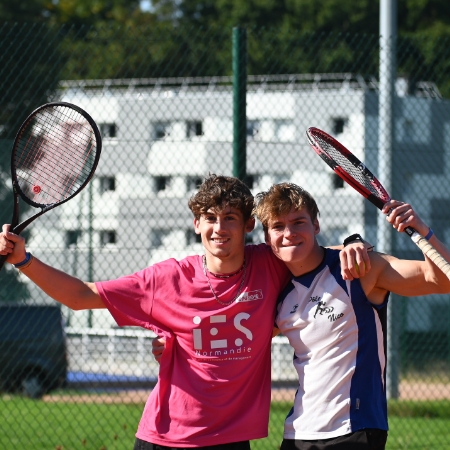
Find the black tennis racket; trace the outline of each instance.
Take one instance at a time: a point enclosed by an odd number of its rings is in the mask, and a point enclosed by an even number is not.
[[[317,128],[311,127],[306,132],[309,143],[316,153],[333,169],[336,174],[377,207],[381,210],[385,204],[391,199],[388,193],[378,180],[360,160],[356,157],[344,146],[334,138],[325,132]],[[407,227],[405,231],[412,240],[422,251],[450,279],[450,265],[430,243],[415,230],[411,227]]]
[[[19,234],[38,217],[50,210],[66,202],[75,196],[86,186],[93,175],[98,164],[102,145],[101,136],[97,126],[91,116],[78,106],[63,102],[54,102],[41,106],[31,113],[20,127],[14,141],[11,158],[11,172],[14,201],[13,215],[11,223],[11,232]],[[19,198],[40,211],[19,224]],[[8,255],[0,255],[0,271],[4,264]]]

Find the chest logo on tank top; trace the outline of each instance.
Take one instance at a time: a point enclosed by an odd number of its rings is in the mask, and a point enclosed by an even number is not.
[[[335,308],[332,306],[327,306],[327,303],[324,301],[322,301],[320,296],[311,297],[308,303],[317,303],[314,315],[314,320],[319,316],[326,316],[331,323],[343,317],[345,313],[339,313],[335,312]]]

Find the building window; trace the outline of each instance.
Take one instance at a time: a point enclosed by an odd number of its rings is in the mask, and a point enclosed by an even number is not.
[[[160,247],[164,245],[164,239],[170,234],[172,230],[168,229],[153,229],[151,232],[151,246],[152,248],[156,248]]]
[[[337,117],[332,119],[332,132],[334,135],[338,135],[344,132],[344,130],[348,122],[348,118],[338,117]]]
[[[260,136],[259,135],[261,125],[260,121],[254,120],[247,120],[247,128],[246,132],[247,136],[247,140],[258,140]]]
[[[101,230],[100,233],[100,243],[103,247],[109,244],[116,244],[117,240],[116,239],[116,232],[113,230]]]
[[[332,179],[332,186],[334,190],[340,189],[344,188],[344,180],[335,173],[333,173],[332,175],[331,173]]]
[[[196,136],[200,136],[203,135],[203,126],[201,121],[188,121],[186,124],[187,127],[186,132],[186,137],[189,138]]]
[[[67,248],[73,247],[77,246],[81,237],[81,230],[77,229],[73,230],[67,230],[65,234],[65,243]]]
[[[190,229],[186,230],[186,244],[187,246],[195,244],[201,244],[202,240],[201,239],[201,235],[196,233],[195,232],[193,229]]]
[[[188,176],[186,181],[186,185],[187,191],[188,192],[196,191],[202,183],[203,181],[204,180],[200,177],[192,176]]]
[[[154,179],[155,192],[159,192],[167,190],[170,184],[171,178],[170,176],[155,176]]]
[[[163,139],[166,137],[170,136],[171,126],[170,122],[155,122],[153,125],[153,139],[158,140]]]
[[[414,141],[415,130],[413,121],[411,120],[405,119],[404,124],[404,141],[410,143]]]
[[[115,191],[116,189],[116,184],[115,177],[113,176],[101,176],[103,177],[99,177],[100,187],[100,193],[102,194],[106,192]]]
[[[117,137],[117,128],[115,123],[100,123],[99,126],[100,131],[103,138],[107,139],[108,138],[113,138]]]

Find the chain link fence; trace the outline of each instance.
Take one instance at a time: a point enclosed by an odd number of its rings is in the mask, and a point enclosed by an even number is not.
[[[0,198],[2,223],[9,223],[13,201],[9,184],[9,156],[14,133],[26,115],[43,102],[61,100],[77,104],[89,112],[101,129],[104,150],[94,180],[79,196],[37,220],[26,232],[29,250],[44,261],[85,280],[100,280],[118,277],[170,257],[178,258],[203,252],[186,202],[208,173],[233,174],[233,117],[232,30],[141,29],[105,28],[54,29],[35,25],[22,26],[6,24],[0,26],[1,156]],[[58,306],[13,269],[5,266],[1,274],[0,313],[1,448],[66,449],[130,449],[146,397],[157,379],[158,365],[151,355],[151,332],[139,329],[119,329],[106,310],[76,312]],[[377,210],[338,179],[309,148],[304,132],[311,125],[335,135],[377,174],[378,162],[378,36],[356,35],[297,34],[291,30],[248,30],[248,48],[246,114],[246,181],[255,194],[282,180],[302,185],[316,197],[321,212],[319,241],[325,245],[339,244],[347,236],[358,231],[377,247]],[[395,87],[392,197],[411,202],[440,238],[450,246],[448,178],[450,158],[450,85],[448,78],[449,40],[426,36],[397,39],[397,78]],[[389,368],[398,372],[398,394],[389,401],[390,434],[388,449],[449,449],[450,445],[450,304],[448,295],[393,299],[395,357]],[[279,336],[272,343],[273,397],[269,438],[252,442],[252,449],[277,449],[281,443],[284,419],[292,405],[297,379],[288,342]],[[393,255],[404,258],[418,258],[422,256],[406,236],[393,235]],[[263,242],[262,226],[258,225],[247,242]]]

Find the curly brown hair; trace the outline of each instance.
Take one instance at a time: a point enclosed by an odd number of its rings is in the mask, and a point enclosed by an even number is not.
[[[212,209],[219,211],[223,210],[227,206],[235,208],[242,212],[245,222],[252,217],[254,205],[254,197],[248,187],[240,180],[234,177],[223,176],[223,175],[210,174],[203,182],[200,186],[198,192],[193,195],[189,200],[188,205],[195,218],[199,219],[201,215]]]
[[[265,230],[267,230],[268,224],[271,219],[288,214],[292,208],[299,210],[306,208],[310,215],[313,222],[317,219],[320,213],[316,202],[311,194],[296,184],[284,182],[278,184],[272,185],[268,191],[263,192],[256,194],[256,204],[253,212],[261,222]]]

